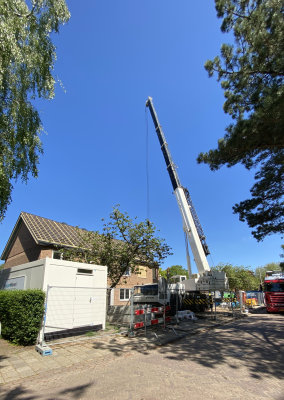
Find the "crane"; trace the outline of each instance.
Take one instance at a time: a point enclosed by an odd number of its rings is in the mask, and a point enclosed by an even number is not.
[[[197,269],[199,274],[197,278],[193,278],[189,262],[188,264],[190,279],[183,282],[187,290],[224,290],[227,286],[227,279],[224,272],[218,271],[211,271],[206,257],[210,254],[204,233],[194,207],[188,190],[181,185],[174,162],[173,162],[161,125],[160,125],[156,111],[154,107],[152,98],[148,97],[146,104],[150,111],[166,164],[167,169],[178,205],[182,218],[185,235],[190,245]]]

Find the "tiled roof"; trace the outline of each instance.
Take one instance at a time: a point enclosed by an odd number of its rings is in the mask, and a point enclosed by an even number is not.
[[[18,231],[18,230],[23,222],[38,245],[49,246],[47,245],[73,248],[82,248],[82,239],[87,231],[84,229],[72,226],[62,222],[57,222],[53,220],[34,215],[26,212],[21,212],[2,254],[1,259],[5,260],[10,248],[13,244]],[[114,239],[114,240],[118,245],[122,241]],[[139,261],[144,264],[146,262],[141,260]]]
[[[41,217],[25,212],[21,212],[21,213],[14,228],[6,245],[2,254],[1,259],[5,259],[10,247],[13,243],[19,228],[22,222],[25,224],[30,233],[37,244],[42,245],[49,245],[65,247],[80,247],[80,231],[84,230],[74,227],[62,222],[58,222],[45,218]]]
[[[37,244],[48,244],[64,246],[73,247],[77,247],[79,243],[78,228],[68,225],[62,222],[58,222],[31,214],[22,211],[21,216],[24,222]]]

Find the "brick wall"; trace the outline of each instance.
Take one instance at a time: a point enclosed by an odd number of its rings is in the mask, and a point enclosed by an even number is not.
[[[53,252],[52,248],[48,247],[42,247],[41,245],[40,259],[43,259],[48,257],[49,258],[53,258]]]
[[[137,285],[144,285],[158,282],[157,281],[158,275],[158,269],[153,269],[143,266],[141,268],[141,274],[136,274],[132,273],[130,276],[126,276],[122,277],[120,281],[116,287],[113,292],[113,305],[128,305],[129,302],[128,299],[120,300],[120,289],[131,289]],[[108,278],[108,286],[112,285]]]
[[[5,261],[4,268],[7,268],[25,263],[36,260],[38,259],[40,252],[40,246],[37,245],[26,227],[22,221],[17,233],[6,260]]]
[[[40,259],[48,257],[52,258],[52,249],[47,247],[43,247],[36,244],[33,238],[27,228],[22,221],[17,233],[6,260],[5,261],[4,268],[8,268],[30,262]]]

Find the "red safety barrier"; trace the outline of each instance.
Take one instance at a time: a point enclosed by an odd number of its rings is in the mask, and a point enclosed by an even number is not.
[[[171,307],[166,305],[165,309],[162,305],[162,307],[158,307],[146,308],[135,310],[135,315],[143,315],[147,313],[156,314],[161,314],[161,313],[170,311]],[[155,325],[164,322],[164,317],[159,317],[161,318],[155,318],[148,321],[146,321],[146,326]],[[134,329],[136,329],[141,328],[145,326],[145,322],[140,322],[134,323]],[[168,322],[172,319],[169,315],[165,317],[165,322]]]
[[[162,307],[155,307],[151,308],[151,312],[154,313],[163,313],[164,309],[163,305]]]
[[[139,328],[144,327],[144,323],[143,322],[139,322],[134,324],[134,329],[135,329]]]

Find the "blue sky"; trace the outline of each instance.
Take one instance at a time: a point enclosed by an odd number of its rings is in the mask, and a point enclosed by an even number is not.
[[[215,147],[230,119],[223,111],[223,92],[214,78],[209,79],[203,66],[205,61],[217,55],[222,43],[231,40],[219,30],[221,20],[217,19],[213,1],[125,0],[86,0],[82,2],[68,0],[71,19],[54,38],[57,48],[57,59],[55,73],[65,89],[58,82],[54,101],[37,101],[46,133],[42,135],[44,154],[41,158],[38,179],[31,178],[27,185],[17,182],[12,195],[13,201],[0,228],[0,248],[2,252],[21,210],[88,229],[100,229],[100,219],[108,216],[115,204],[120,204],[122,210],[141,220],[147,218],[146,133],[145,103],[148,96],[152,97],[182,183],[189,189],[210,248],[209,264],[227,263],[255,267],[279,260],[281,237],[274,235],[259,243],[251,236],[249,228],[232,213],[232,205],[247,198],[253,182],[254,171],[248,171],[243,167],[224,168],[214,173],[206,166],[195,163],[198,153]],[[184,238],[181,219],[150,115],[148,115],[149,149],[149,176],[150,218],[160,230],[160,234],[173,249],[174,254],[165,261],[163,268],[176,264],[186,265]]]

